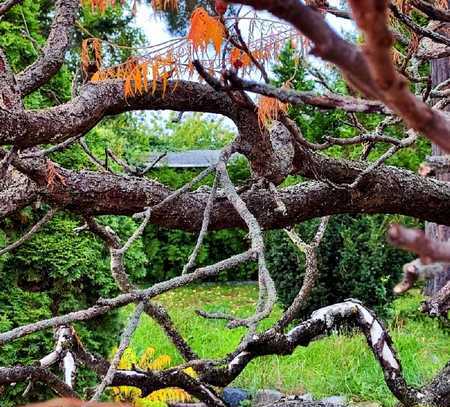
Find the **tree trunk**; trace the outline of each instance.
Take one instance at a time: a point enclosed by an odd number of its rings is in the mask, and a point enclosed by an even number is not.
[[[450,78],[450,58],[441,58],[443,59],[432,60],[431,65],[432,86],[434,87],[446,80]],[[432,296],[444,286],[448,280],[450,282],[450,265],[442,273],[427,281],[424,291],[424,295]],[[426,235],[434,239],[441,241],[450,241],[450,227],[436,224],[434,223],[426,223]],[[437,146],[433,143],[432,148],[432,156],[430,160],[432,164],[445,160],[447,155]],[[442,168],[436,167],[436,178],[450,182],[450,163]],[[448,34],[448,26],[443,29],[442,34]]]

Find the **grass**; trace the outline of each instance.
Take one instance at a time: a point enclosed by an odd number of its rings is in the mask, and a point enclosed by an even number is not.
[[[273,356],[256,359],[250,364],[232,385],[253,391],[264,388],[275,388],[287,393],[311,393],[318,398],[334,395],[346,395],[354,401],[376,401],[387,407],[393,406],[396,402],[384,382],[381,370],[370,352],[362,335],[345,336],[336,334],[313,343],[306,348],[299,348],[290,356]],[[253,285],[212,285],[208,284],[183,288],[162,295],[156,299],[166,306],[177,327],[201,358],[221,358],[234,349],[244,333],[244,329],[228,330],[222,321],[205,320],[195,314],[195,310],[231,312],[241,316],[251,315],[257,296],[257,287]],[[417,310],[422,297],[416,292],[395,301],[393,308],[393,316],[389,323],[390,331],[401,360],[408,383],[417,386],[424,384],[440,370],[450,358],[450,333],[439,327],[437,322],[423,316]],[[157,325],[145,315],[131,341],[131,346],[139,356],[149,345],[156,349],[158,355],[165,354],[171,356],[173,365],[181,363],[182,359]],[[281,314],[281,309],[277,307],[271,318],[264,322],[263,327],[269,327]],[[122,310],[125,319],[132,310],[130,306]]]

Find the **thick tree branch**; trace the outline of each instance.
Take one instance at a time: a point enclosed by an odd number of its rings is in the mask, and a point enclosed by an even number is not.
[[[416,8],[424,13],[433,20],[437,20],[446,22],[450,22],[450,13],[449,11],[434,7],[430,2],[422,0],[410,0],[408,2]]]
[[[381,166],[366,175],[356,190],[315,182],[305,183],[279,190],[278,197],[286,205],[286,215],[280,212],[271,192],[263,188],[255,188],[243,193],[241,197],[264,229],[288,227],[307,219],[341,213],[399,213],[447,225],[450,211],[450,186],[446,183],[421,177],[410,172],[393,167]],[[132,215],[159,204],[173,192],[161,184],[147,179],[89,172],[76,173],[56,166],[59,175],[64,179],[64,183],[57,182],[50,189],[47,185],[47,165],[33,160],[22,160],[17,164],[34,181],[41,184],[43,200],[82,214],[90,215],[111,214]],[[184,193],[168,204],[153,209],[151,222],[165,227],[196,231],[200,230],[209,194],[202,192]],[[338,161],[298,150],[299,173],[309,178],[328,179],[337,185],[351,183],[367,168],[367,164],[345,161]],[[243,222],[227,200],[217,197],[212,208],[209,230],[244,226]]]
[[[70,44],[71,36],[74,27],[75,19],[79,9],[80,4],[80,0],[57,0],[55,14],[47,42],[40,55],[34,63],[16,76],[18,87],[22,96],[29,94],[40,87],[56,74],[64,62],[66,52]]]
[[[6,0],[1,3],[0,4],[0,17],[7,13],[10,9],[21,2],[23,0]]]

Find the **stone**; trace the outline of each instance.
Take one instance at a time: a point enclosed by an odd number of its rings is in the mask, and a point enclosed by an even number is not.
[[[239,407],[241,403],[242,402],[249,399],[250,397],[249,393],[243,389],[227,387],[223,389],[223,399],[227,405],[227,406],[232,407]]]
[[[309,402],[313,402],[314,400],[313,396],[311,394],[305,393],[306,394],[298,395],[288,395],[286,398],[287,401],[294,401]]]
[[[276,402],[280,400],[284,397],[283,393],[280,392],[276,390],[271,390],[267,389],[263,390],[257,391],[253,398],[252,403],[252,407],[258,407],[269,406]]]
[[[333,405],[347,406],[347,398],[344,396],[330,396],[332,397],[328,397],[321,400],[320,401],[326,405],[328,404]]]

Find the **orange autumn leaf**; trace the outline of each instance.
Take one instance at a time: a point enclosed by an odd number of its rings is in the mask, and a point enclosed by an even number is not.
[[[277,119],[280,112],[287,112],[287,104],[281,102],[277,99],[265,96],[260,96],[258,103],[258,119],[260,127],[263,128],[268,124]]]
[[[47,183],[47,187],[50,191],[51,190],[55,187],[56,183],[57,182],[58,182],[63,185],[66,186],[65,178],[60,174],[59,173],[56,167],[53,162],[47,160],[46,177]]]
[[[233,49],[230,54],[230,61],[233,66],[237,69],[244,67],[244,68],[249,66],[253,63],[249,55],[241,50],[237,48],[233,48]]]
[[[152,0],[152,6],[155,11],[176,10],[178,9],[178,0]]]
[[[116,3],[115,0],[82,0],[83,5],[88,6],[90,6],[93,12],[97,12],[104,13],[108,7],[114,7]],[[121,1],[122,5],[123,1]]]
[[[216,18],[209,15],[203,7],[199,7],[193,11],[191,19],[191,26],[188,35],[188,39],[196,50],[206,51],[209,44],[213,44],[216,53],[219,53],[221,48],[225,32],[223,24]]]
[[[82,68],[84,72],[88,72],[90,65],[95,65],[97,72],[100,68],[102,63],[102,49],[101,51],[102,43],[98,38],[90,38],[83,40],[82,44],[81,53],[81,58]]]
[[[447,10],[448,6],[448,1],[446,0],[435,0],[435,3],[436,7],[441,8],[439,9]]]

